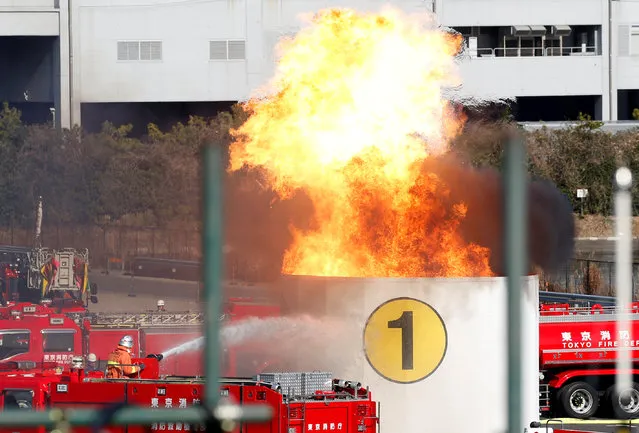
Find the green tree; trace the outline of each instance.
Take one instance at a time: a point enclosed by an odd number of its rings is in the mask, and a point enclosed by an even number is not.
[[[26,130],[21,121],[21,112],[14,108],[10,108],[8,104],[4,103],[0,112],[0,224],[10,225],[19,220],[20,185],[17,181],[18,166],[17,165],[17,156],[23,144],[24,138],[26,134]]]

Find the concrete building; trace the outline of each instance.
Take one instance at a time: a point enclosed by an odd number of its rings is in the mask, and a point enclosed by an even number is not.
[[[366,10],[377,10],[385,2],[353,0],[0,0],[0,72],[0,99],[22,108],[27,119],[54,119],[59,126],[86,123],[88,119],[98,122],[118,115],[130,118],[132,113],[154,113],[150,119],[188,113],[198,114],[245,98],[271,75],[274,66],[273,47],[281,35],[294,33],[299,27],[298,14],[330,6],[351,6]],[[639,108],[639,1],[627,0],[398,0],[391,2],[407,11],[433,10],[443,25],[455,28],[465,36],[472,58],[461,65],[465,91],[481,96],[517,97],[517,117],[525,121],[574,119],[579,111],[602,120],[631,120],[633,108]]]

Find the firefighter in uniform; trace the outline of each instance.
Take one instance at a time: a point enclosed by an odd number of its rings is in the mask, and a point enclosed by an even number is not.
[[[90,353],[87,357],[86,368],[85,366],[85,371],[90,372],[99,370],[98,369],[97,362],[97,358],[95,354],[94,353]]]
[[[107,378],[127,378],[135,375],[145,368],[144,364],[136,365],[132,365],[131,353],[133,346],[133,338],[129,335],[124,335],[115,350],[109,354],[107,365]]]

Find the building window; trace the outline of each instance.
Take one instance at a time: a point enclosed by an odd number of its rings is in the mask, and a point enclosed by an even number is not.
[[[209,60],[246,60],[246,42],[243,40],[217,40],[209,42]]]
[[[117,57],[118,61],[158,61],[162,60],[162,41],[118,41],[117,46]]]

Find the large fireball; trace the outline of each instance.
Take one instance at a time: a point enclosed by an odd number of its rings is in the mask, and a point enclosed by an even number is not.
[[[271,95],[246,102],[249,119],[233,133],[235,140],[230,149],[230,171],[246,167],[263,169],[272,188],[284,199],[303,189],[315,205],[314,230],[302,232],[292,227],[294,241],[285,254],[282,272],[286,274],[363,277],[443,277],[491,275],[488,250],[464,241],[458,228],[466,213],[466,204],[451,202],[448,188],[437,176],[422,167],[429,157],[447,152],[447,143],[461,128],[463,120],[457,117],[442,94],[443,88],[459,85],[455,65],[455,56],[460,49],[461,37],[438,29],[430,17],[408,16],[390,8],[376,15],[341,9],[320,11],[295,38],[283,41],[278,48],[281,54],[275,78],[269,87],[276,89]]]

